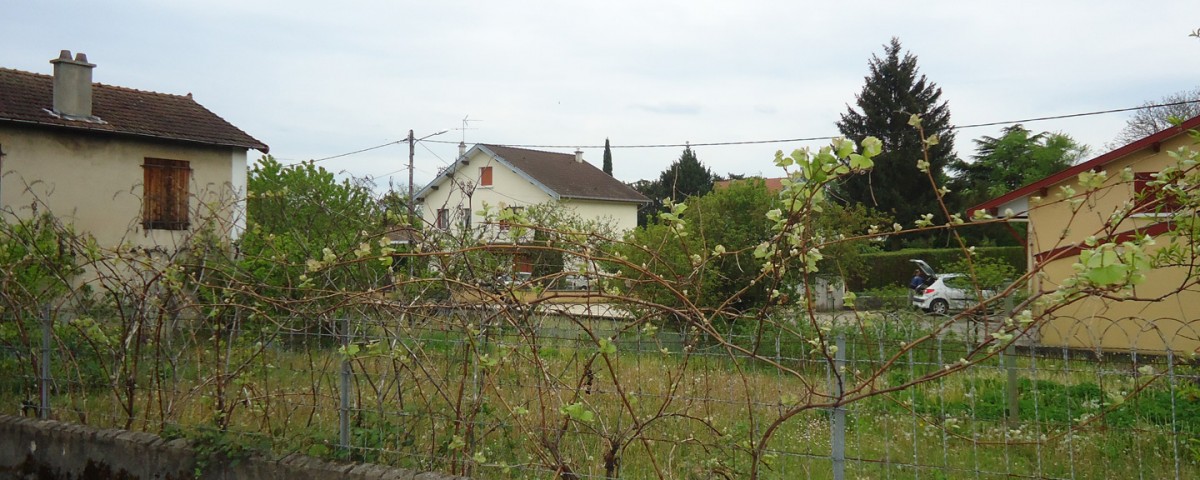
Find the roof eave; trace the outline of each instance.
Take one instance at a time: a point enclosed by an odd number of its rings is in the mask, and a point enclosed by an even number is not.
[[[564,198],[560,193],[552,189],[523,170],[513,164],[494,151],[488,148],[484,145],[477,145],[471,150],[479,149],[515,173],[520,177],[528,181],[556,201]]]
[[[982,210],[986,211],[1000,206],[1022,197],[1027,197],[1043,188],[1052,186],[1077,175],[1085,171],[1100,167],[1166,140],[1185,133],[1189,130],[1200,127],[1200,114],[1183,122],[1177,126],[1173,126],[1096,157],[1088,161],[1078,164],[1055,173],[998,197],[992,199],[968,209],[967,214],[969,218],[977,211]]]
[[[57,123],[41,122],[32,120],[8,118],[0,118],[0,122],[6,122],[34,126],[49,129],[58,129],[106,135],[140,138],[148,138],[223,147],[233,147],[257,150],[265,154],[269,152],[269,146],[260,142],[254,144],[239,142],[223,142],[179,137],[175,136],[128,132],[90,128],[81,126],[65,125]]]
[[[621,198],[603,197],[581,196],[562,196],[563,199],[585,200],[594,201],[601,201],[619,203],[624,203],[642,205],[650,203],[649,199],[640,200],[636,199]]]

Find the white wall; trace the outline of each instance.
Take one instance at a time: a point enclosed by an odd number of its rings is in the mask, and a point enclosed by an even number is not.
[[[436,191],[428,192],[420,210],[422,219],[429,225],[436,225],[437,209],[446,208],[450,210],[452,227],[460,224],[459,207],[470,207],[472,226],[479,226],[484,219],[478,214],[486,204],[494,209],[517,206],[526,207],[552,201],[552,197],[541,188],[481,151],[476,151],[469,159],[466,165],[459,164],[459,169],[449,181],[443,181]],[[609,221],[622,233],[637,226],[637,204],[619,202],[565,199],[559,203],[564,208],[571,209],[582,218]],[[480,186],[480,168],[492,166],[492,186]]]

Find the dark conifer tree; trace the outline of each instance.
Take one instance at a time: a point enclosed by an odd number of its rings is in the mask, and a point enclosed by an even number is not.
[[[657,180],[650,182],[644,181],[635,183],[634,188],[651,199],[651,203],[645,207],[639,210],[639,225],[644,225],[658,213],[664,210],[662,200],[668,198],[677,203],[681,203],[691,196],[701,196],[712,190],[714,181],[717,177],[706,167],[700,162],[693,151],[688,146],[678,159],[662,172]]]
[[[849,178],[839,185],[837,192],[841,198],[849,203],[863,204],[893,217],[895,221],[910,229],[922,214],[932,213],[939,219],[946,221],[937,203],[935,192],[924,172],[918,170],[917,161],[923,158],[920,134],[909,122],[911,114],[921,115],[925,136],[937,135],[939,142],[930,148],[929,168],[939,185],[945,181],[945,168],[954,158],[954,133],[951,128],[948,102],[940,101],[941,89],[918,72],[917,57],[908,52],[902,53],[899,40],[894,37],[885,49],[883,58],[873,55],[869,63],[870,72],[861,91],[856,97],[856,108],[849,106],[836,125],[845,137],[860,143],[866,136],[875,136],[883,142],[883,153],[875,158],[875,168],[868,173]]]
[[[609,140],[606,137],[604,150],[603,155],[603,166],[602,168],[605,173],[611,176],[613,171],[612,157]]]
[[[677,203],[684,201],[688,196],[701,196],[711,191],[715,177],[712,172],[700,162],[691,149],[687,146],[678,160],[660,174],[658,182],[660,189],[660,198],[670,198]]]

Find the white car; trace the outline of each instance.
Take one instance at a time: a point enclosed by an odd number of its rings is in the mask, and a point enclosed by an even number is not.
[[[980,303],[980,298],[976,293],[976,288],[969,276],[958,273],[937,274],[922,260],[912,260],[922,271],[926,278],[925,285],[913,291],[912,305],[927,312],[942,315],[946,314],[952,310],[966,310]],[[994,296],[994,292],[987,290],[983,290],[983,298]]]

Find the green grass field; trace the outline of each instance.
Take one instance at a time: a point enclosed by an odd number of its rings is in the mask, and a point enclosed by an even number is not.
[[[531,325],[482,328],[463,319],[439,325],[399,326],[385,322],[359,326],[352,348],[341,348],[333,337],[265,330],[218,338],[209,332],[143,345],[136,370],[131,356],[113,356],[121,349],[59,335],[58,346],[73,345],[70,356],[60,351],[54,371],[62,377],[52,398],[54,418],[106,427],[126,427],[187,437],[232,451],[267,450],[474,475],[483,478],[545,478],[569,472],[585,477],[746,478],[756,460],[761,478],[832,478],[831,387],[836,382],[829,362],[805,341],[805,330],[742,331],[724,345],[694,334],[627,332],[602,343],[560,319],[531,319]],[[845,468],[848,478],[1199,478],[1200,403],[1189,365],[1173,366],[1173,374],[1136,375],[1127,363],[1019,354],[1012,362],[1019,399],[1017,418],[1008,416],[1009,371],[994,357],[943,377],[928,378],[969,353],[970,343],[953,337],[912,345],[889,364],[904,341],[921,333],[891,326],[848,330],[843,383],[853,401],[846,405]],[[17,368],[21,372],[0,383],[0,402],[13,406],[37,390],[28,368]],[[339,446],[342,360],[349,360],[349,449]],[[10,366],[23,349],[0,350]],[[594,330],[607,336],[620,330],[610,325]]]

